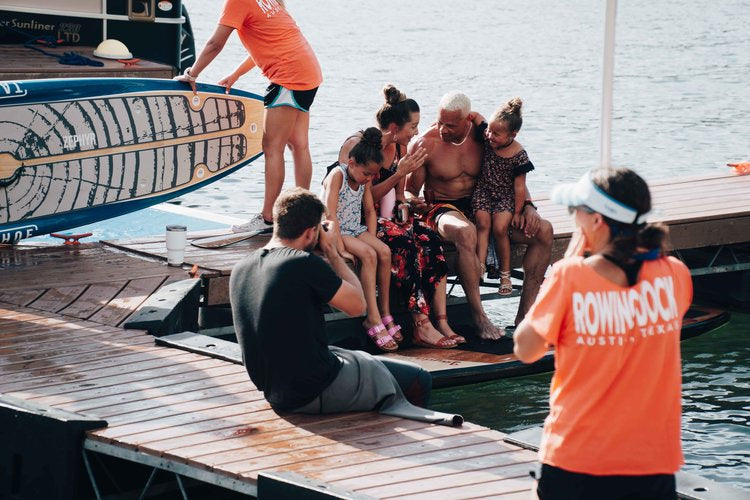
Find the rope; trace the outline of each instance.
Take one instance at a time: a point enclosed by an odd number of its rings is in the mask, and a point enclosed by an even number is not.
[[[33,45],[38,44],[51,48],[60,46],[60,40],[57,39],[50,35],[42,36],[35,36],[23,31],[4,24],[4,28],[15,32],[28,38],[23,46],[41,53],[48,56],[57,58],[60,64],[81,66],[90,65],[88,66],[100,67],[104,66],[104,63],[86,57],[76,52],[65,52],[62,56],[48,52],[39,47]]]

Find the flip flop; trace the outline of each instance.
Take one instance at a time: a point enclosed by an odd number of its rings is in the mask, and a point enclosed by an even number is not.
[[[378,337],[378,334],[386,329],[384,325],[381,323],[365,330],[369,338],[370,337],[379,349],[385,352],[394,352],[398,349],[398,345],[390,334],[387,334],[381,337]],[[392,342],[397,345],[394,347],[387,347],[388,342],[389,343]]]
[[[404,340],[403,335],[399,332],[402,328],[400,325],[396,324],[392,315],[386,315],[381,317],[383,325],[386,325],[392,322],[395,326],[391,328],[387,329],[388,333],[392,337],[395,342],[400,344]]]

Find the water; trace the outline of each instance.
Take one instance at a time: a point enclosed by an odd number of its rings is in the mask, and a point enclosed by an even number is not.
[[[435,120],[437,103],[444,92],[456,88],[470,95],[475,109],[486,115],[515,94],[524,99],[524,125],[518,137],[538,169],[527,177],[531,193],[546,193],[555,182],[574,180],[598,162],[604,1],[548,2],[541,0],[457,3],[440,0],[401,2],[346,2],[338,0],[287,0],[287,6],[319,55],[325,78],[312,109],[310,139],[314,167],[313,186],[319,185],[327,165],[336,157],[341,142],[354,131],[374,124],[374,113],[382,103],[381,87],[390,81],[422,105],[422,129]],[[614,87],[613,164],[633,167],[649,180],[726,170],[725,162],[750,160],[750,39],[747,35],[748,0],[694,0],[690,2],[631,0],[619,3]],[[683,343],[685,383],[684,444],[688,470],[750,490],[750,372],[746,361],[750,352],[750,315],[735,315],[730,325],[714,333]],[[549,374],[438,391],[434,400],[439,409],[460,411],[471,420],[507,432],[541,423],[546,414]],[[263,194],[263,162],[258,160],[252,166],[183,198],[184,205],[245,217],[260,210]],[[199,50],[212,33],[222,5],[221,0],[183,0],[190,13]],[[246,56],[234,35],[223,52],[201,75],[201,80],[214,83],[227,74]],[[511,323],[516,304],[499,300],[488,307],[491,318],[499,324]],[[238,81],[239,88],[262,94],[267,81],[255,70]],[[291,158],[288,154],[287,179],[291,181]]]
[[[683,369],[683,446],[686,463],[684,470],[718,481],[726,482],[750,490],[750,478],[747,473],[750,468],[750,426],[750,370],[746,361],[750,355],[750,315],[735,312],[727,326],[682,343]],[[436,391],[430,406],[437,410],[461,413],[470,421],[509,433],[542,423],[549,410],[548,399],[551,374],[531,376]]]

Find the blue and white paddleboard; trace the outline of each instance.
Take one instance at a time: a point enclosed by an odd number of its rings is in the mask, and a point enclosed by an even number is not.
[[[222,87],[201,84],[195,96],[186,84],[169,80],[116,78],[117,79],[65,79],[0,82],[0,243],[12,243],[24,238],[80,226],[137,210],[189,192],[218,179],[251,162],[262,154],[263,101],[260,95],[234,90],[228,96]]]

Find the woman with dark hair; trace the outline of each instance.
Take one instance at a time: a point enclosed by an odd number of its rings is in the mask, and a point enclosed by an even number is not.
[[[564,259],[555,263],[536,300],[514,334],[515,353],[524,363],[538,360],[552,344],[555,349],[555,370],[550,389],[550,413],[546,420],[540,449],[541,473],[537,490],[540,499],[615,498],[677,499],[674,474],[683,462],[680,439],[681,401],[680,335],[682,320],[692,300],[692,284],[688,268],[676,258],[666,256],[667,232],[665,226],[645,222],[652,205],[648,184],[632,170],[606,168],[587,173],[578,183],[555,187],[550,198],[569,207],[578,228]]]
[[[400,298],[412,315],[413,328],[413,342],[417,345],[433,348],[452,348],[467,341],[452,330],[447,321],[447,301],[446,297],[447,267],[439,235],[420,222],[410,217],[402,221],[394,221],[394,215],[407,206],[404,190],[406,176],[423,165],[426,155],[425,149],[420,148],[411,154],[406,154],[406,147],[418,131],[420,109],[417,103],[391,84],[384,86],[385,102],[376,115],[379,128],[383,134],[382,147],[384,161],[378,178],[373,180],[372,195],[376,204],[388,205],[378,220],[378,237],[390,247],[392,256],[392,277]],[[383,317],[384,322],[394,339],[401,341],[400,326],[388,321],[391,317]],[[346,156],[358,139],[356,135],[347,139],[340,151],[339,161]],[[435,324],[429,319],[432,314]]]

